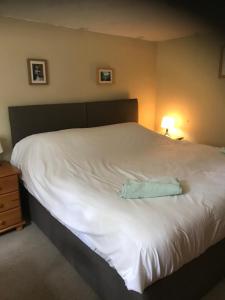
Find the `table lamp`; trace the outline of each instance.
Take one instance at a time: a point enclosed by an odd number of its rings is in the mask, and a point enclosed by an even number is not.
[[[173,118],[168,116],[164,116],[162,119],[161,126],[162,128],[166,129],[165,134],[165,136],[169,136],[169,129],[172,129],[174,126],[174,120]]]

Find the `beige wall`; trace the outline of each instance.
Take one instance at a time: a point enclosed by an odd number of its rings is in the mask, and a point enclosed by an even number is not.
[[[0,18],[0,60],[1,64],[0,113],[0,138],[3,142],[6,158],[9,153],[10,145],[10,132],[7,109],[11,105],[21,105],[93,100],[102,100],[137,97],[140,101],[140,111],[139,115],[140,123],[150,128],[154,128],[155,104],[155,66],[156,44],[139,40],[87,32],[81,30],[77,31],[46,25]],[[29,86],[28,81],[26,58],[46,58],[49,63],[50,84],[46,86]],[[96,84],[96,67],[113,67],[115,71],[115,84],[108,86],[100,86]]]
[[[198,35],[186,38],[157,43],[88,32],[80,30],[72,30],[46,25],[0,18],[0,50],[1,72],[0,105],[0,137],[5,150],[5,158],[10,154],[10,129],[9,125],[7,107],[11,105],[19,105],[101,100],[137,97],[140,102],[139,115],[140,123],[150,128],[160,129],[160,122],[163,115],[172,115],[176,117],[176,125],[180,129],[177,133],[193,141],[215,145],[225,145],[225,79],[218,79],[218,64],[221,44],[223,40],[212,35]],[[49,63],[50,84],[46,86],[29,86],[28,81],[26,58],[46,58]],[[101,66],[115,68],[115,84],[108,86],[99,86],[96,82],[96,68]]]
[[[221,44],[224,44],[224,39],[207,34],[208,35],[200,35],[164,42],[158,43],[157,48],[157,91],[156,124],[157,131],[160,127],[160,122],[163,115],[174,115],[177,121],[177,125],[181,130],[180,134],[184,135],[192,141],[220,146],[225,146],[225,79],[218,79],[218,67]]]

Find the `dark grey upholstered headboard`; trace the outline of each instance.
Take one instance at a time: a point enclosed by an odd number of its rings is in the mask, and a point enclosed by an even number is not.
[[[18,141],[27,136],[38,133],[73,128],[91,127],[128,122],[138,122],[138,104],[137,99],[126,99],[122,100],[105,101],[93,102],[89,102],[57,104],[23,106],[8,107],[11,128],[12,140],[14,146]]]

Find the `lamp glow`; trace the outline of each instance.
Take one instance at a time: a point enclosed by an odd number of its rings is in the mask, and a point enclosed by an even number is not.
[[[175,128],[174,127],[174,120],[173,118],[168,116],[164,116],[162,119],[161,126],[162,128],[166,129],[165,135],[168,136],[169,136],[169,129]]]

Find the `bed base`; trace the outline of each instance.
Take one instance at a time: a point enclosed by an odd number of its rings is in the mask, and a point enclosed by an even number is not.
[[[198,300],[203,296],[221,279],[225,276],[225,239],[210,248],[198,258],[187,264],[171,275],[163,279],[158,281],[148,288],[141,294],[127,290],[122,279],[118,274],[115,269],[111,268],[104,260],[81,241],[77,237],[58,221],[30,194],[22,187],[23,208],[27,215],[26,218],[28,218],[37,225],[59,250],[63,255],[75,268],[78,272],[93,289],[102,300],[182,300]]]

